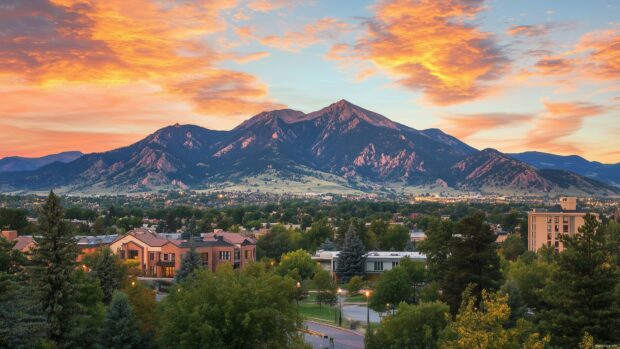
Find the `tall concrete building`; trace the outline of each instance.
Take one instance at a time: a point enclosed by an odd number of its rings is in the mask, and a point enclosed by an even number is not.
[[[578,228],[584,224],[584,217],[589,212],[577,209],[577,201],[575,197],[561,197],[559,205],[543,211],[535,210],[528,213],[528,249],[532,251],[536,251],[543,246],[553,247],[557,251],[563,251],[563,246],[560,237],[563,234],[573,235],[578,232]],[[594,214],[597,218],[599,214]]]

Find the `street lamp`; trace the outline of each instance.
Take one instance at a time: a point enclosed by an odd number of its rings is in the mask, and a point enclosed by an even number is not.
[[[367,299],[367,329],[370,330],[370,325],[369,308],[369,304],[370,290],[366,290],[365,293],[365,295]]]
[[[301,283],[298,281],[296,284],[296,288],[297,292],[296,296],[297,310],[297,314],[299,318],[299,303],[300,293]]]
[[[338,324],[341,328],[342,324],[342,299],[341,295],[342,293],[342,289],[340,288],[338,288],[338,292],[339,310]]]

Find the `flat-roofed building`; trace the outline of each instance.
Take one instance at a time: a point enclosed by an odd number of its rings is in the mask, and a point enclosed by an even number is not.
[[[409,258],[415,261],[426,261],[426,256],[423,254],[418,252],[400,251],[371,251],[366,254],[365,273],[369,275],[380,274],[397,266],[404,257]],[[336,274],[339,251],[324,251],[320,250],[311,258],[320,266],[333,274]]]
[[[563,251],[563,246],[560,237],[564,234],[573,235],[577,233],[579,228],[584,224],[584,216],[590,212],[578,209],[577,205],[577,201],[575,197],[561,197],[560,204],[556,206],[543,211],[539,210],[535,210],[528,212],[528,249],[531,251],[536,251],[544,246],[552,247],[557,251]],[[598,214],[594,214],[598,219]]]

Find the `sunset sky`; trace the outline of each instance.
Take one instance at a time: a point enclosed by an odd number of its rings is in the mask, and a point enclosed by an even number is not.
[[[154,1],[150,0],[0,0],[0,155],[38,156],[66,150],[103,151],[129,144],[162,127],[176,123],[190,123],[213,129],[229,129],[260,111],[289,107],[309,113],[343,98],[419,130],[436,126],[480,149],[492,147],[508,153],[529,150],[578,155],[608,163],[620,162],[620,2],[616,0],[497,0],[493,1],[471,0],[201,0]]]

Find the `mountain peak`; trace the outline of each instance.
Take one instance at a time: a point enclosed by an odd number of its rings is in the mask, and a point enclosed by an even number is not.
[[[251,127],[258,124],[264,124],[274,122],[279,119],[287,123],[293,123],[303,119],[306,114],[300,111],[295,110],[291,109],[281,109],[275,110],[262,112],[246,120],[234,129],[242,129]]]
[[[307,120],[322,118],[329,118],[341,122],[347,122],[356,119],[361,120],[375,126],[395,129],[399,129],[398,125],[383,115],[373,112],[358,106],[344,99],[342,99],[318,111],[313,112],[305,116],[304,119]]]

